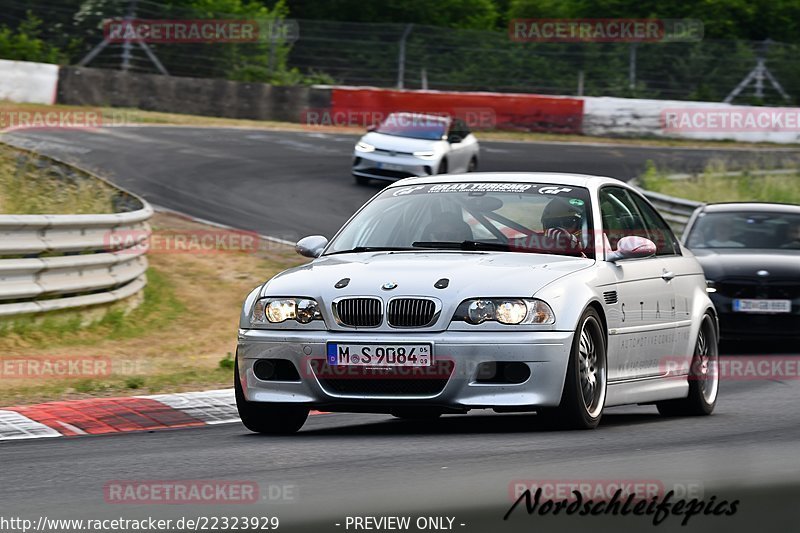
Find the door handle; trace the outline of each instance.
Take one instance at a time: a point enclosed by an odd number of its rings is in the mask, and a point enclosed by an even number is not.
[[[672,280],[675,276],[674,272],[664,270],[661,277],[663,280],[668,282]]]

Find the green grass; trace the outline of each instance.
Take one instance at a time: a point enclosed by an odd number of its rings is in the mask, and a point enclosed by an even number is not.
[[[650,162],[646,171],[639,179],[641,186],[648,190],[682,198],[710,203],[717,202],[757,201],[800,204],[800,172],[781,174],[755,174],[751,171],[722,175],[724,169],[717,165],[698,175],[680,179],[670,179],[667,172],[660,171]]]
[[[0,144],[0,214],[102,214],[113,213],[113,198],[118,192],[105,183],[87,176],[75,173],[65,175],[57,173],[54,167],[41,166],[35,158],[26,153]]]
[[[21,341],[33,344],[40,348],[49,348],[53,346],[88,346],[107,339],[125,339],[132,338],[167,327],[185,311],[185,307],[175,296],[174,291],[161,272],[151,266],[147,272],[148,282],[144,290],[144,302],[129,313],[120,308],[108,310],[103,317],[87,326],[81,327],[84,319],[80,313],[76,311],[47,313],[34,316],[25,316],[0,322],[0,338],[13,335]]]

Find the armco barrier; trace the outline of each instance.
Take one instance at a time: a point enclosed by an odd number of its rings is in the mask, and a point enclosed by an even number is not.
[[[113,303],[138,293],[146,284],[147,261],[141,246],[137,246],[150,232],[147,221],[153,214],[153,208],[140,198],[131,195],[141,206],[137,210],[115,214],[57,215],[0,215],[0,317]],[[112,238],[116,231],[125,236],[136,235],[141,237],[137,240]],[[57,164],[66,165],[60,161],[51,159]],[[110,243],[121,243],[114,248]]]
[[[55,103],[59,72],[59,65],[17,61],[13,61],[0,59],[0,100],[22,103],[51,104]]]
[[[527,94],[464,92],[412,91],[366,88],[331,87],[330,110],[334,123],[344,116],[373,113],[377,116],[384,116],[393,111],[403,111],[444,114],[465,118],[470,123],[470,113],[479,122],[472,126],[476,129],[518,130],[544,132],[580,133],[582,129],[583,103],[581,99],[576,98]]]
[[[694,210],[703,205],[703,203],[670,196],[650,191],[641,190],[642,194],[654,205],[671,227],[678,237],[682,235],[686,225]]]

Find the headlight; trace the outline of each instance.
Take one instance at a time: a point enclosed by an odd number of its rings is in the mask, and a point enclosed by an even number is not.
[[[279,323],[289,320],[294,320],[303,324],[307,324],[314,320],[321,320],[322,318],[317,302],[313,299],[301,298],[265,298],[257,301],[254,306],[251,318],[252,324],[260,324]]]
[[[535,299],[489,298],[466,300],[460,304],[452,320],[464,321],[471,324],[479,324],[486,321],[496,321],[503,324],[554,324],[555,316],[550,306],[543,301]]]
[[[424,158],[431,158],[435,156],[435,151],[431,150],[427,150],[429,151],[419,151],[413,152],[413,155],[417,157]]]
[[[374,146],[362,141],[359,141],[356,145],[356,150],[362,152],[372,152],[376,149],[375,148]]]

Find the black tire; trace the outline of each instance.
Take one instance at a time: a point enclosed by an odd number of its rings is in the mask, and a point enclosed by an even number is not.
[[[568,429],[593,429],[597,427],[601,418],[607,390],[607,374],[606,341],[601,319],[594,309],[589,308],[583,314],[576,329],[559,407],[539,410],[536,415],[549,426]],[[589,401],[584,399],[590,395]]]
[[[304,424],[309,414],[309,409],[303,406],[288,404],[256,402],[250,402],[246,400],[242,388],[239,374],[237,357],[234,373],[235,396],[237,408],[242,422],[248,430],[257,433],[273,435],[287,435],[296,433]]]
[[[689,392],[686,398],[657,402],[656,406],[660,414],[664,416],[706,416],[711,414],[715,407],[718,396],[719,386],[719,371],[718,366],[719,354],[717,333],[714,320],[710,314],[706,314],[703,318],[696,343],[689,373]]]
[[[370,178],[355,175],[352,177],[354,177],[356,184],[362,186],[367,185],[371,182]]]
[[[410,420],[432,420],[440,418],[442,414],[442,412],[427,408],[401,408],[392,412],[392,416],[393,416],[399,419]]]
[[[472,157],[469,163],[467,170],[467,172],[474,172],[477,170],[478,166],[478,162],[476,157]]]
[[[447,174],[448,172],[448,164],[447,159],[442,159],[437,170],[437,174]]]

